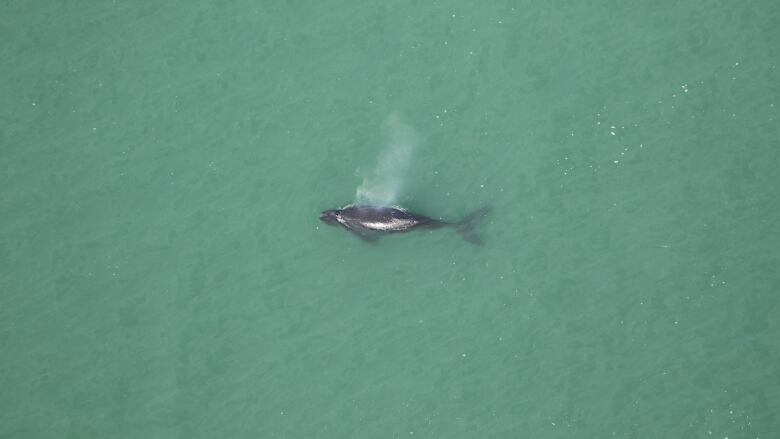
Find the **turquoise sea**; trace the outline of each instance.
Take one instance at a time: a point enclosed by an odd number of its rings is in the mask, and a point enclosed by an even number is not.
[[[299,1],[200,0],[157,2],[6,0],[0,11],[0,438],[779,438],[780,427],[780,1],[428,1]],[[486,205],[493,209],[478,228],[485,245],[471,245],[449,229],[386,236],[373,245],[319,221],[318,214],[357,200],[399,204],[426,215],[457,220]]]

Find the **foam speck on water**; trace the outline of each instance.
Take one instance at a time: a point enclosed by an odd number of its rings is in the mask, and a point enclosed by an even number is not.
[[[362,184],[357,188],[355,202],[359,204],[394,205],[401,191],[411,158],[414,149],[418,143],[417,136],[413,128],[405,124],[397,114],[393,114],[385,121],[384,126],[387,132],[387,145],[380,155],[374,168],[370,173],[360,173],[363,179]]]

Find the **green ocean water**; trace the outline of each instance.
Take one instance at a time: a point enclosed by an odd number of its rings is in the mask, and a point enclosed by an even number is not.
[[[84,1],[38,2],[8,0],[0,9],[0,438],[780,438],[780,173],[780,3],[775,1],[419,2]],[[372,245],[318,220],[318,212],[355,201],[357,189],[394,192],[393,201],[427,215],[456,220],[485,205],[494,209],[478,228],[486,244],[470,245],[449,229],[389,236]]]

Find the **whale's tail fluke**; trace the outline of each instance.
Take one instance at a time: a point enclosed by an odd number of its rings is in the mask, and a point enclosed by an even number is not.
[[[489,207],[483,207],[468,215],[458,222],[454,224],[455,230],[467,241],[476,245],[481,245],[484,243],[480,236],[476,232],[477,227],[481,221],[492,209]]]

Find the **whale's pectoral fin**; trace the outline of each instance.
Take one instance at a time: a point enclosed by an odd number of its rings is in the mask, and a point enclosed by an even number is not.
[[[375,235],[359,235],[362,241],[369,243],[374,244],[378,241],[378,237]]]
[[[378,239],[377,233],[373,231],[360,228],[351,228],[349,229],[363,241],[369,243],[376,243]]]

